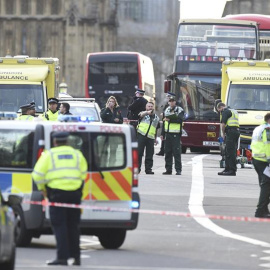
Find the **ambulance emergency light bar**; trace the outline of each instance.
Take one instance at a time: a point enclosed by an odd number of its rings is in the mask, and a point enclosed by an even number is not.
[[[95,120],[93,116],[83,116],[67,115],[59,115],[58,117],[58,121],[63,122],[84,122],[88,123],[90,122],[94,122]]]

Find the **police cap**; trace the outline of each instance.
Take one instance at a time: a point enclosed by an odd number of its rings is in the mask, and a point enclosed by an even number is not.
[[[169,97],[175,97],[176,95],[175,94],[171,92],[167,92],[166,96]]]
[[[145,91],[141,89],[137,89],[135,93],[145,94]]]
[[[69,135],[69,133],[67,132],[55,132],[52,134],[52,138],[57,140],[58,141],[66,141]]]
[[[57,104],[59,102],[58,99],[54,98],[49,98],[48,100],[48,104],[56,103]]]
[[[169,96],[169,101],[176,101],[176,97],[174,96]]]
[[[20,109],[23,111],[27,111],[28,109],[33,110],[35,110],[35,103],[33,102],[29,104],[27,104],[20,106]]]

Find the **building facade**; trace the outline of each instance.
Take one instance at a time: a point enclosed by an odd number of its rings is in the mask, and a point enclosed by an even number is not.
[[[116,31],[117,27],[116,18],[116,10],[112,8],[114,0],[82,0],[78,1],[72,0],[0,0],[0,56],[4,56],[8,53],[11,55],[28,55],[32,57],[54,57],[59,58],[61,67],[60,74],[60,81],[64,78],[68,86],[69,93],[75,96],[82,96],[84,92],[84,73],[86,57],[87,53],[101,51],[114,50],[116,46]]]
[[[225,9],[223,15],[224,16],[231,14],[248,14],[246,13],[260,14],[269,15],[270,13],[270,1],[268,0],[234,0],[226,3]]]
[[[119,23],[117,39],[117,50],[130,51],[137,51],[148,56],[152,59],[155,73],[156,89],[156,100],[157,108],[159,108],[164,102],[163,82],[167,75],[172,73],[173,69],[173,62],[176,38],[177,28],[179,20],[180,9],[178,0],[118,0],[118,21]]]

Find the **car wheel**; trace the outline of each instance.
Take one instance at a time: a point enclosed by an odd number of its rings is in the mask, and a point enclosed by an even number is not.
[[[16,217],[16,221],[15,234],[16,245],[20,247],[25,247],[30,245],[32,239],[32,235],[30,231],[26,229],[26,225],[25,223],[23,211],[19,205],[17,205],[13,207],[13,210]]]
[[[12,253],[11,256],[9,260],[3,263],[0,263],[0,269],[9,270],[14,270],[15,268],[15,253],[16,255],[15,242],[12,249]]]
[[[99,238],[99,240],[102,246],[107,249],[118,249],[124,242],[126,235],[126,230],[122,229],[108,229],[108,230],[101,231],[103,232],[98,236]]]

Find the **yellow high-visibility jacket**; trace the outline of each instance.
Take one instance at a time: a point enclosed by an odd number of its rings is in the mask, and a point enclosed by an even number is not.
[[[28,121],[32,121],[36,118],[34,116],[30,115],[20,115],[17,120]]]
[[[257,160],[270,163],[270,125],[266,123],[255,128],[253,132],[252,139],[251,147],[252,151],[252,157]]]
[[[37,162],[32,173],[32,177],[37,185],[39,190],[45,190],[46,186],[53,189],[57,189],[69,191],[73,191],[79,189],[86,178],[87,174],[87,162],[82,153],[69,146],[59,146],[43,152],[41,156]]]

